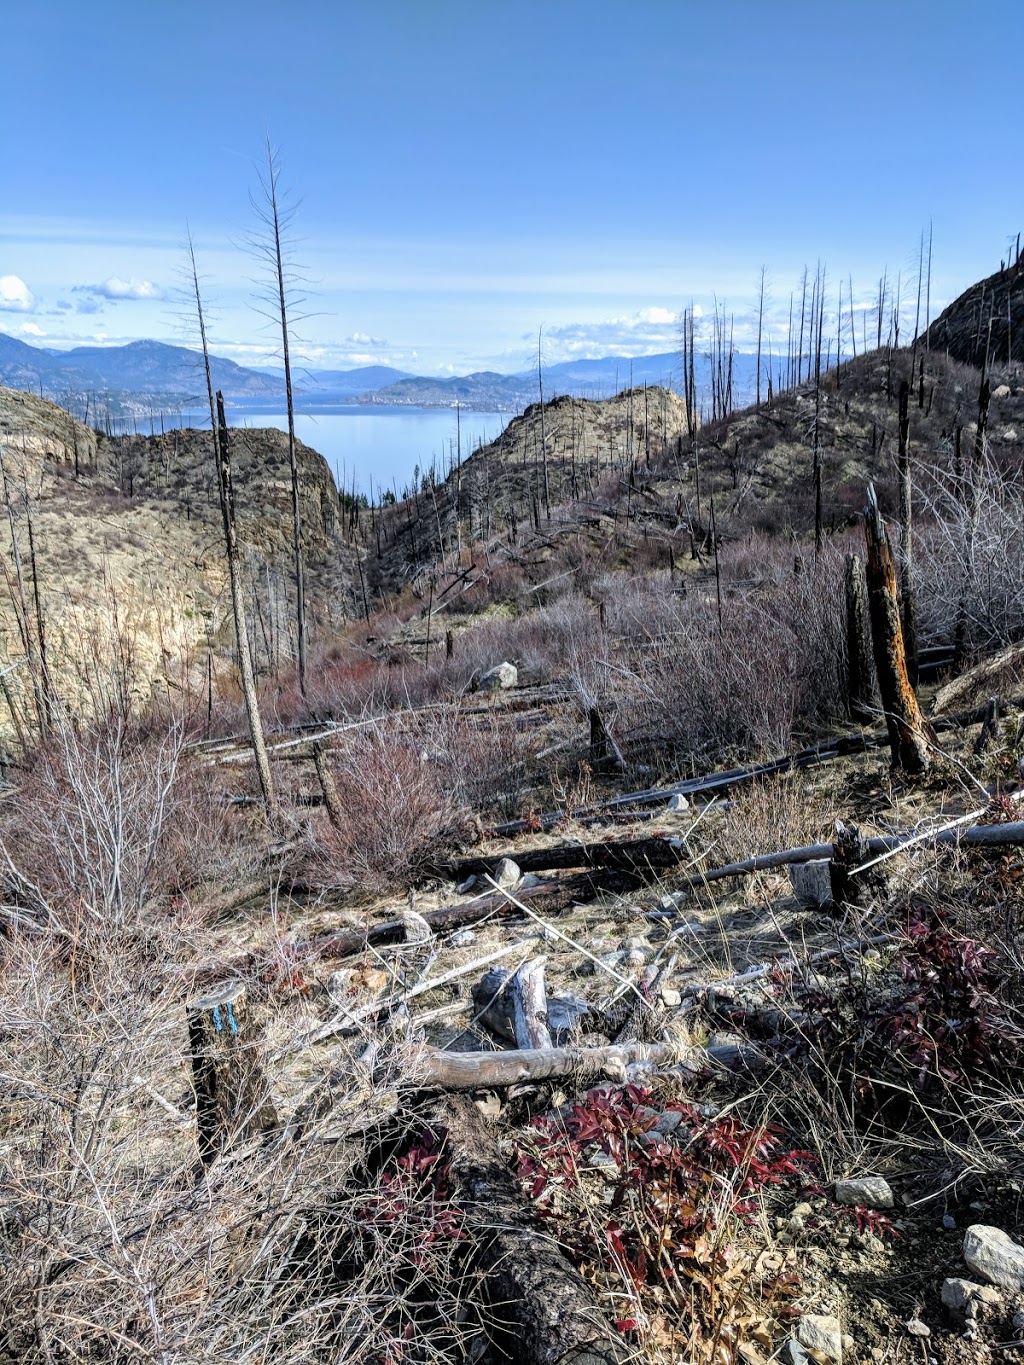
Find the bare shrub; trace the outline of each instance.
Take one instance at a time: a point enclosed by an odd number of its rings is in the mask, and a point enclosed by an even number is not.
[[[418,880],[445,852],[464,843],[472,829],[468,814],[451,794],[441,769],[428,753],[407,738],[374,726],[357,734],[345,751],[344,762],[333,769],[342,815],[341,826],[323,835],[322,854],[329,862],[334,883],[369,893]]]
[[[967,478],[932,467],[917,485],[923,508],[922,525],[915,542],[921,637],[936,643],[952,642],[959,627],[965,647],[977,653],[988,652],[1024,635],[1024,490],[1019,477],[1006,476],[986,460],[971,486]]]

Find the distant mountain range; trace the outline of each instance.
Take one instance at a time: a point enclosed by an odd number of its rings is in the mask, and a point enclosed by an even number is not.
[[[110,347],[79,347],[65,351],[37,347],[0,332],[0,384],[53,399],[94,420],[102,410],[120,417],[201,409],[205,404],[205,382],[201,354],[189,349],[148,340]],[[509,375],[487,370],[449,379],[416,376],[391,367],[376,365],[344,370],[297,369],[294,373],[297,406],[308,411],[343,403],[390,406],[455,407],[485,411],[515,412],[538,400],[536,371]],[[632,385],[657,384],[680,389],[679,356],[670,352],[651,356],[568,361],[543,368],[545,398],[566,394],[601,399]],[[285,396],[282,372],[246,367],[223,357],[210,356],[213,382],[233,407],[283,406]],[[743,403],[754,390],[754,357],[738,353],[734,357],[734,402]],[[698,357],[698,387],[705,379],[706,363]]]

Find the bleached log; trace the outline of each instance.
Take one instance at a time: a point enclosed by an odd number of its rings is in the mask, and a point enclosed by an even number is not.
[[[1024,664],[1024,642],[1018,642],[1004,649],[970,669],[938,690],[935,695],[933,710],[936,715],[949,709],[1005,671]]]
[[[698,1075],[709,1066],[738,1063],[757,1070],[764,1062],[763,1054],[752,1046],[748,1049],[731,1045],[692,1050],[684,1054],[676,1044],[663,1042],[649,1044],[633,1043],[600,1047],[571,1047],[490,1052],[446,1052],[425,1046],[416,1053],[409,1068],[409,1083],[425,1090],[461,1091],[504,1088],[522,1083],[532,1083],[571,1076],[580,1083],[603,1077],[622,1084],[628,1079],[629,1068],[644,1064],[654,1067],[670,1067]]]
[[[508,986],[516,1044],[519,1049],[547,1050],[553,1046],[548,1024],[547,1000],[544,977],[545,957],[537,957],[519,967],[513,974]]]

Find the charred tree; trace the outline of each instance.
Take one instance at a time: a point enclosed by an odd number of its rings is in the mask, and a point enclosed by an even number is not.
[[[867,553],[866,577],[876,670],[892,755],[893,766],[912,776],[926,773],[931,763],[928,735],[916,696],[908,676],[897,589],[896,570],[885,524],[878,507],[874,486],[869,484],[865,514]]]

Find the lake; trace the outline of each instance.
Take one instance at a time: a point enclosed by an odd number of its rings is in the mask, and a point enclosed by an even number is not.
[[[334,405],[328,408],[296,413],[296,437],[322,454],[331,466],[339,486],[351,489],[354,474],[357,489],[369,495],[372,481],[373,489],[393,487],[400,497],[403,487],[412,483],[415,469],[428,470],[434,462],[442,476],[456,455],[458,438],[456,410]],[[462,459],[478,446],[498,438],[513,413],[460,412]],[[228,412],[231,426],[274,427],[287,431],[287,414],[237,406]],[[208,414],[183,414],[184,421],[209,426]]]

